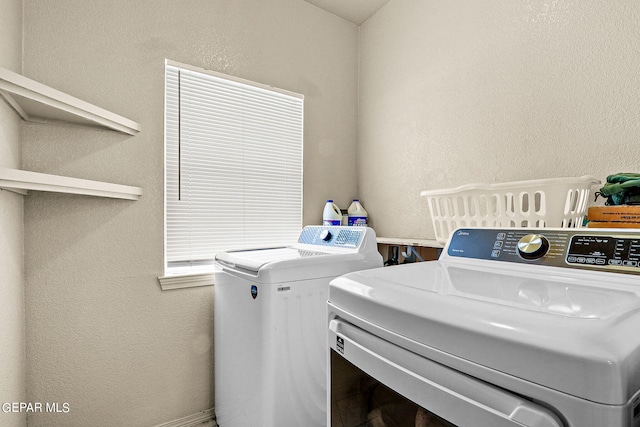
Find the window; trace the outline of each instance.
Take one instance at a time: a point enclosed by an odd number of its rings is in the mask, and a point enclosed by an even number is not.
[[[295,241],[302,227],[303,96],[213,72],[168,61],[165,67],[165,243],[166,273],[187,273],[203,269],[211,271],[215,254],[220,251],[290,244]]]

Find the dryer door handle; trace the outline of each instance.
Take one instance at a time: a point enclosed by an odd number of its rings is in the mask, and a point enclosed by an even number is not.
[[[479,425],[497,427],[563,427],[563,424],[557,416],[549,410],[528,400],[488,383],[455,370],[397,346],[349,323],[337,317],[329,322],[329,343],[330,347],[361,370],[413,402],[454,424],[462,426]]]

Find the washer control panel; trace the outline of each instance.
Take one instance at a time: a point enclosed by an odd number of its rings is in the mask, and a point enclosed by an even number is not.
[[[640,274],[640,231],[614,230],[571,229],[501,229],[465,228],[456,230],[450,238],[447,255],[451,257],[457,257],[565,267],[609,271],[631,274]]]
[[[335,247],[355,248],[359,246],[363,240],[367,232],[367,227],[341,226],[306,226],[299,236],[298,243]]]

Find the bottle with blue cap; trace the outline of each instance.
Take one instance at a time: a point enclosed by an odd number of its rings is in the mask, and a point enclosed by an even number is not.
[[[360,204],[359,199],[353,199],[352,203],[348,209],[348,226],[367,226],[368,222],[368,215],[364,207]]]
[[[326,203],[324,208],[323,215],[323,225],[328,226],[340,226],[342,222],[342,215],[340,210],[338,206],[334,203],[332,199],[328,199]]]

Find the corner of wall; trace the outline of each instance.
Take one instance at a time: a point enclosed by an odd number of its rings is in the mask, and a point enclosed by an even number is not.
[[[3,338],[3,347],[0,353],[0,364],[3,368],[3,373],[0,377],[0,402],[4,403],[0,416],[0,425],[10,427],[22,427],[27,425],[26,412],[13,412],[11,407],[5,407],[4,402],[26,402],[26,352],[24,286],[24,221],[23,196],[0,189],[0,227],[3,231],[0,235],[0,269],[2,276],[0,287],[0,334]],[[22,62],[23,0],[7,0],[0,3],[0,39],[4,41],[0,46],[0,66],[19,72],[22,70]],[[9,106],[0,100],[0,167],[21,168],[21,121]]]

